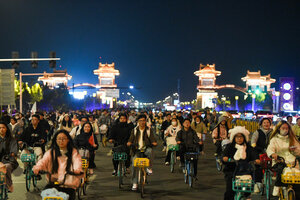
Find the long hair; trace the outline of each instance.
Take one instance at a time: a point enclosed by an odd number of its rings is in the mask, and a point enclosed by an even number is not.
[[[290,124],[287,121],[283,120],[278,123],[270,136],[270,140],[278,134],[280,134],[280,130],[281,126],[285,124],[287,125],[289,130],[288,131],[289,141],[289,145],[290,147],[293,141],[294,139],[294,141],[298,141],[298,140],[295,135]]]
[[[62,121],[62,125],[65,126],[67,125],[68,127],[72,127],[72,121],[69,115],[69,121],[66,121],[65,118],[67,116],[64,116]]]
[[[88,135],[92,135],[93,131],[93,127],[91,123],[89,122],[85,122],[87,123],[84,123],[80,131],[80,134],[87,134],[85,133],[84,132],[84,126],[87,124],[89,124],[91,128],[90,133],[89,131]]]
[[[9,146],[12,139],[13,138],[9,128],[7,124],[5,122],[1,121],[0,124],[3,124],[6,128],[7,130],[5,136],[5,141],[6,139],[5,145],[5,149],[6,151],[9,150]]]
[[[60,149],[57,143],[57,138],[58,134],[63,133],[68,139],[69,140],[67,146],[67,154],[66,152],[67,159],[66,172],[70,172],[71,171],[72,159],[72,154],[75,147],[73,141],[71,137],[67,131],[62,129],[62,130],[57,131],[52,140],[52,143],[50,149],[51,153],[52,165],[52,173],[57,173],[58,171],[59,164],[58,163],[58,157],[62,155],[60,151]]]

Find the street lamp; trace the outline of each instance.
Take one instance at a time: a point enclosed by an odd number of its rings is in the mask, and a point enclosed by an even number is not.
[[[239,96],[235,96],[236,103],[236,107],[235,105],[237,112],[239,109],[238,108],[238,104]]]

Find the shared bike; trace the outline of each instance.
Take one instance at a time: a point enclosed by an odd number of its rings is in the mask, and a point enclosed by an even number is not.
[[[120,145],[113,148],[113,157],[114,161],[118,161],[117,175],[119,180],[119,187],[121,190],[123,183],[124,185],[123,179],[126,173],[125,161],[129,158],[128,157],[127,153],[122,150],[124,147],[124,145]]]
[[[271,169],[272,167],[272,159],[268,157],[266,153],[260,155],[260,161],[264,176],[263,177],[263,187],[261,188],[261,192],[260,192],[262,196],[265,194],[267,200],[270,200],[271,196],[271,191],[272,175],[273,173]]]
[[[193,185],[194,180],[196,179],[195,174],[195,168],[194,163],[197,162],[198,162],[198,157],[199,153],[198,152],[190,151],[188,152],[186,152],[184,156],[185,161],[184,174],[184,182],[190,186],[188,187],[192,187]]]
[[[8,194],[7,196],[8,191],[5,180],[6,180],[6,174],[2,172],[0,172],[0,200],[7,200],[8,198]]]
[[[147,182],[147,175],[146,168],[150,166],[150,161],[146,156],[144,153],[144,151],[138,151],[136,155],[137,155],[137,158],[134,159],[134,167],[139,168],[137,171],[138,175],[137,173],[138,180],[138,184],[140,188],[141,198],[144,198],[145,191],[144,190],[145,185]]]
[[[169,146],[168,144],[168,150],[171,151],[170,162],[170,169],[172,173],[174,172],[174,168],[176,163],[176,152],[179,151],[179,145],[170,144]]]

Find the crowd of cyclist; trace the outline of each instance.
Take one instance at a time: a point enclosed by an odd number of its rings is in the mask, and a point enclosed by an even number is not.
[[[219,116],[216,111],[194,112],[169,111],[161,112],[143,111],[139,113],[133,110],[117,111],[97,110],[92,112],[82,111],[66,112],[54,112],[50,113],[42,112],[24,115],[17,112],[13,117],[5,112],[0,123],[0,158],[6,169],[6,183],[9,191],[13,193],[13,186],[11,174],[18,166],[17,157],[27,152],[26,146],[32,147],[37,157],[37,163],[32,170],[38,177],[40,171],[49,171],[48,180],[53,181],[64,182],[64,187],[56,188],[70,195],[70,199],[75,199],[75,191],[80,182],[80,176],[72,175],[65,178],[65,174],[71,172],[77,174],[82,173],[80,149],[88,149],[89,157],[89,174],[93,175],[96,165],[94,161],[96,152],[100,145],[106,146],[106,142],[114,143],[113,147],[118,147],[128,154],[125,164],[127,173],[132,173],[132,190],[138,190],[135,168],[130,171],[131,162],[136,156],[136,152],[142,150],[150,160],[150,165],[147,169],[147,174],[152,174],[153,154],[152,148],[158,145],[157,136],[163,141],[163,151],[166,151],[165,165],[170,165],[170,152],[167,145],[173,143],[180,146],[177,156],[181,166],[184,170],[184,156],[187,151],[203,152],[205,148],[205,140],[210,134],[216,147],[216,155],[222,155],[222,161],[225,165],[223,172],[225,177],[226,189],[223,199],[234,199],[234,193],[232,186],[232,179],[236,170],[236,165],[228,160],[246,161],[245,162],[253,161],[256,165],[255,174],[255,193],[261,189],[263,174],[260,164],[259,155],[265,153],[276,161],[279,156],[284,158],[286,162],[294,164],[300,153],[300,146],[297,136],[300,136],[300,118],[293,127],[290,120],[280,122],[274,127],[271,119],[265,118],[260,120],[260,128],[252,134],[244,127],[234,127],[232,116],[228,113]],[[278,197],[278,186],[282,186],[279,172],[277,174],[273,195]],[[113,169],[112,175],[116,175],[118,161],[112,159]],[[195,164],[195,176],[197,176],[197,160]],[[299,195],[299,189],[295,186],[296,195]],[[299,168],[299,163],[295,163],[294,167]],[[51,186],[47,184],[46,188]]]

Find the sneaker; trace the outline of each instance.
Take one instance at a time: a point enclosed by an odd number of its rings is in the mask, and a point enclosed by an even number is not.
[[[254,193],[258,194],[260,192],[257,182],[254,186]]]
[[[8,187],[8,192],[11,193],[15,190],[14,189],[13,185],[9,186]]]
[[[177,156],[176,159],[179,160],[180,160],[180,156]]]
[[[163,152],[166,151],[166,150],[167,149],[165,145],[164,148],[162,150]]]
[[[138,184],[133,184],[132,189],[132,191],[136,191],[138,187]]]
[[[147,167],[146,171],[148,175],[151,175],[153,173],[152,169],[148,168]]]
[[[167,167],[170,163],[169,162],[165,162],[165,164]]]
[[[278,186],[274,186],[272,195],[275,196],[279,196],[279,187]]]
[[[113,170],[112,175],[112,176],[116,176],[117,175],[116,170]]]

